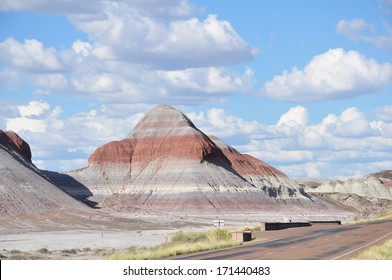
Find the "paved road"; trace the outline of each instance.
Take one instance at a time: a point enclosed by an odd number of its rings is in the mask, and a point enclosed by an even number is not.
[[[388,239],[392,239],[392,221],[387,221],[368,224],[356,225],[346,226],[348,225],[325,225],[288,229],[276,231],[268,231],[264,234],[268,239],[267,241],[250,244],[226,249],[218,250],[178,257],[178,259],[217,260],[226,259],[245,260],[256,259],[283,260],[298,259],[312,260],[333,259],[351,259],[356,257],[360,251],[383,242]]]

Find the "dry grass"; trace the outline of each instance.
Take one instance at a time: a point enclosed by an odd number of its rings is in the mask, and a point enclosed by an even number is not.
[[[170,244],[162,245],[150,248],[129,248],[128,250],[120,252],[116,252],[109,257],[109,259],[118,260],[146,260],[161,259],[184,254],[217,249],[239,245],[243,242],[231,241],[232,235],[228,230],[217,229],[208,232],[190,233],[179,232],[174,235]]]
[[[344,222],[344,224],[352,225],[359,224],[369,223],[374,222],[383,221],[392,220],[392,211],[390,212],[385,214],[379,217],[372,219],[361,220],[355,221]]]
[[[392,239],[382,244],[384,245],[376,246],[372,247],[365,251],[359,254],[358,258],[360,259],[371,260],[392,260]]]
[[[12,252],[8,258],[10,260],[44,260],[49,259],[49,258],[41,254],[37,253],[26,252],[22,252],[18,251],[20,252]],[[15,251],[17,251],[16,249]]]

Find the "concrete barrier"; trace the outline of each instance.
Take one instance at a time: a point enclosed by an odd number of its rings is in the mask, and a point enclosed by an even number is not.
[[[274,230],[278,230],[296,227],[300,227],[311,226],[310,222],[268,222],[262,222],[261,225],[261,230],[263,231]]]
[[[311,221],[307,222],[261,222],[260,227],[260,231],[278,230],[290,228],[299,227],[305,227],[315,225],[330,225],[334,224],[337,225],[341,225],[341,221]]]
[[[232,235],[232,240],[237,241],[244,242],[251,241],[252,239],[252,231],[243,231],[241,232],[233,232]]]
[[[313,225],[341,225],[341,221],[335,220],[337,221],[310,221],[310,224]]]

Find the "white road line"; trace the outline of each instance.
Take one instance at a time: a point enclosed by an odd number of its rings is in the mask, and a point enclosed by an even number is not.
[[[340,258],[345,256],[362,249],[379,241],[385,238],[390,235],[392,235],[392,232],[391,232],[387,234],[382,237],[379,238],[369,243],[358,248],[341,255],[331,259],[332,260],[340,259]]]

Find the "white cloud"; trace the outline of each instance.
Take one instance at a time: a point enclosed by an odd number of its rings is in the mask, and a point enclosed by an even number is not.
[[[365,30],[370,30],[374,28],[371,24],[368,23],[363,19],[356,18],[349,21],[345,20],[340,20],[337,25],[336,30],[337,32],[345,35],[350,37],[351,39],[356,40],[362,37],[362,32]]]
[[[180,71],[160,71],[157,73],[159,77],[163,79],[162,83],[166,84],[174,90],[177,89],[184,89],[198,92],[215,93],[220,93],[251,90],[253,83],[253,72],[247,68],[242,76],[234,76],[223,68],[210,67],[208,68],[204,68],[188,69]]]
[[[114,5],[122,5],[125,9],[127,6],[136,7],[140,13],[160,18],[179,18],[189,16],[195,13],[199,9],[185,0],[168,0],[164,1],[160,0],[133,0],[119,1],[113,0],[109,1],[101,0],[86,0],[82,1],[76,0],[58,0],[54,1],[50,0],[31,0],[27,1],[23,0],[2,0],[0,3],[0,11],[4,12],[11,11],[32,11],[49,14],[66,14],[71,17],[80,20],[90,20],[99,18],[103,18],[107,16],[102,11],[105,6],[109,4]]]
[[[11,11],[34,11],[43,13],[56,14],[64,14],[64,13],[72,15],[93,14],[99,13],[100,3],[95,0],[86,0],[82,1],[74,0],[58,0],[54,1],[46,0],[31,0],[27,1],[23,0],[2,0],[0,3],[0,11],[4,12]]]
[[[375,27],[372,24],[368,23],[363,19],[356,18],[351,20],[341,20],[337,23],[336,32],[347,36],[352,40],[356,41],[360,41],[371,44],[375,45],[377,47],[390,49],[392,46],[392,27],[386,22],[384,22],[385,35],[376,35]]]
[[[387,105],[382,108],[380,108],[376,109],[376,113],[377,119],[388,122],[392,122],[392,105]]]
[[[323,54],[315,56],[303,70],[293,68],[291,72],[284,71],[282,75],[274,76],[272,80],[265,83],[261,93],[273,98],[295,102],[313,102],[325,100],[349,98],[361,95],[373,93],[379,91],[392,82],[392,63],[379,64],[374,59],[369,59],[355,51],[349,51],[347,52],[342,49],[333,49]]]
[[[65,91],[68,87],[68,81],[64,75],[62,74],[41,74],[36,77],[35,82],[36,85],[41,87],[51,92],[61,92]]]
[[[305,127],[308,122],[308,111],[305,107],[301,106],[297,106],[292,108],[286,113],[281,116],[277,124],[275,125],[279,128],[285,129],[283,128],[285,127]]]
[[[50,106],[47,102],[39,101],[30,101],[29,104],[25,105],[22,105],[18,107],[21,117],[39,116],[41,115],[48,110],[49,110]]]
[[[30,119],[25,117],[22,117],[18,118],[13,118],[8,120],[6,127],[7,130],[11,130],[17,132],[19,132],[25,130],[35,133],[39,133],[46,132],[47,128],[47,124],[45,121],[34,119]]]
[[[73,24],[89,35],[89,40],[70,42],[70,47],[61,51],[47,47],[36,39],[19,42],[12,38],[0,43],[0,62],[3,62],[0,69],[0,80],[2,88],[17,89],[24,85],[34,85],[33,95],[71,94],[83,98],[93,98],[104,104],[141,103],[165,103],[187,105],[194,104],[198,105],[220,100],[230,94],[251,91],[253,87],[253,71],[247,67],[243,73],[236,73],[225,67],[254,57],[256,51],[236,33],[228,21],[220,20],[215,15],[207,15],[205,19],[195,18],[197,7],[184,0],[160,1],[156,0],[140,1],[84,1],[81,7],[72,0],[56,2],[46,0],[20,1],[3,1],[0,9],[4,11],[17,10],[39,11],[43,13],[68,15]],[[79,13],[75,7],[81,8]]]
[[[197,127],[201,128],[202,131],[207,134],[212,135],[219,137],[244,136],[248,137],[251,135],[259,133],[262,129],[263,125],[255,121],[247,121],[239,117],[227,114],[223,109],[219,108],[210,108],[206,113],[202,112],[196,113],[192,112],[187,114]]]
[[[84,61],[80,68],[76,66],[80,63],[75,61],[75,70],[71,77],[69,84],[74,92],[81,96],[95,98],[104,104],[125,103],[148,103],[152,104],[163,103],[187,105],[192,104],[204,104],[221,98],[233,93],[244,92],[250,91],[253,85],[253,74],[251,70],[246,69],[243,74],[230,73],[227,69],[220,67],[196,68],[181,70],[170,71],[164,70],[153,70],[142,67],[121,62],[100,63],[97,65],[95,61]],[[87,73],[81,70],[85,67],[92,69]]]
[[[88,34],[96,48],[105,48],[105,52],[116,59],[150,66],[162,69],[178,69],[199,67],[220,66],[234,64],[253,58],[258,51],[249,45],[237,34],[228,21],[218,20],[217,16],[209,15],[204,21],[196,18],[184,19],[171,19],[165,23],[159,19],[140,13],[137,6],[131,6],[124,3],[109,3],[103,7],[108,17],[90,21],[73,21],[79,28]]]
[[[35,73],[38,72],[61,72],[66,70],[66,69],[55,49],[51,48],[45,48],[42,43],[34,39],[24,41],[24,43],[20,43],[13,38],[9,38],[0,43],[0,61],[2,61],[8,66],[22,71]]]
[[[92,49],[93,48],[91,44],[89,42],[85,42],[78,40],[74,42],[73,41],[72,47],[73,51],[77,54],[81,54],[85,56],[87,56]]]
[[[120,90],[118,87],[118,85],[115,81],[116,76],[115,78],[111,75],[107,74],[100,74],[96,75],[86,76],[83,80],[74,80],[72,84],[73,84],[74,89],[78,92],[84,92],[99,93],[112,92]]]
[[[340,116],[336,118],[335,123],[329,126],[328,128],[331,133],[338,136],[353,137],[365,136],[371,134],[371,128],[368,121],[365,117],[362,112],[361,112],[356,108],[349,108],[342,112]]]
[[[10,118],[6,120],[6,130],[12,130],[18,133],[24,131],[35,133],[45,133],[49,131],[57,131],[61,130],[64,126],[63,121],[59,119],[62,112],[62,109],[58,106],[57,106],[51,110],[49,104],[45,102],[41,101],[32,101],[26,105],[18,106],[20,117]]]
[[[328,170],[328,166],[327,164],[312,162],[306,162],[308,163],[300,164],[295,164],[287,166],[279,166],[280,170],[287,174],[289,174],[294,177],[297,178],[319,178],[322,176],[326,177],[325,176],[324,170]],[[330,177],[333,178],[337,178],[335,177]]]
[[[170,65],[170,61],[177,60],[177,64],[181,67],[202,67],[214,65],[229,65],[253,58],[256,55],[257,51],[246,43],[234,30],[228,21],[219,21],[216,15],[209,15],[203,22],[195,18],[189,20],[173,22],[167,30],[162,30],[166,35],[165,39],[155,46],[152,46],[150,55],[156,56],[165,66]],[[197,46],[195,49],[195,41]]]

